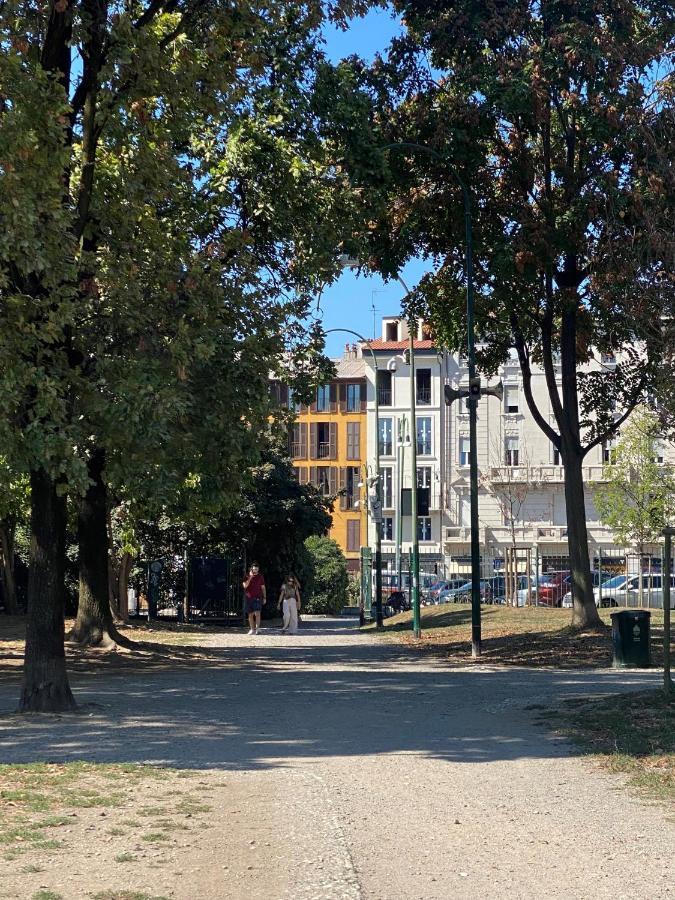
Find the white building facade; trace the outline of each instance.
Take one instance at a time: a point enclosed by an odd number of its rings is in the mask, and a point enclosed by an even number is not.
[[[568,558],[564,474],[559,453],[534,420],[525,401],[519,362],[514,356],[489,383],[503,383],[503,398],[483,394],[479,402],[477,422],[479,482],[479,518],[483,576],[503,568],[506,555],[519,557],[518,568],[534,570],[534,558],[543,571],[568,568]],[[463,391],[469,387],[466,360],[437,349],[421,322],[415,337],[415,409],[417,421],[417,485],[428,489],[429,509],[418,521],[421,568],[426,572],[466,574],[470,569],[469,417],[464,399],[446,404],[445,386]],[[410,417],[411,402],[410,369],[405,352],[410,344],[407,324],[394,317],[382,319],[382,337],[369,343],[377,360],[380,428],[379,442],[383,495],[383,561],[394,572],[401,487],[404,491],[401,537],[402,552],[406,558],[412,542],[412,523],[404,494],[411,487]],[[585,460],[586,514],[592,563],[619,554],[612,531],[600,522],[593,501],[594,491],[603,479],[603,466],[609,461],[613,443],[591,449]],[[367,458],[372,469],[376,452],[375,405],[376,373],[371,354],[363,347],[367,387]],[[539,409],[556,429],[543,371],[533,369],[532,392]],[[610,357],[591,362],[591,367],[611,367],[614,363]],[[665,462],[675,462],[673,446],[664,446]],[[375,526],[369,522],[369,545],[374,546]]]

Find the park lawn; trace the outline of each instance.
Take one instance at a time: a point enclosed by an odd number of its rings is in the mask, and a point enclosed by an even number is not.
[[[517,608],[496,606],[482,606],[482,657],[478,660],[471,659],[471,604],[449,604],[422,608],[422,637],[418,640],[411,634],[412,613],[406,612],[385,620],[382,636],[386,639],[403,644],[418,651],[434,654],[453,664],[468,664],[472,663],[567,668],[611,666],[612,651],[610,630],[579,632],[570,628],[571,610],[536,607]],[[652,665],[658,665],[662,662],[663,612],[653,609],[651,619],[652,649]],[[609,626],[611,621],[609,609],[600,611],[601,618]],[[374,625],[368,625],[365,630],[374,630]]]
[[[667,700],[662,690],[599,698],[567,700],[561,709],[544,718],[555,723],[556,730],[570,738],[604,768],[612,772],[626,775],[631,786],[648,796],[663,801],[675,809],[675,693]]]

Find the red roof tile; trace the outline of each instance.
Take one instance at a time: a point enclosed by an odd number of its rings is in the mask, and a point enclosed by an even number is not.
[[[409,341],[387,341],[380,339],[376,339],[365,343],[374,350],[394,351],[399,350],[405,350],[409,349]],[[431,340],[415,340],[413,344],[414,350],[431,350],[435,349],[435,343]]]

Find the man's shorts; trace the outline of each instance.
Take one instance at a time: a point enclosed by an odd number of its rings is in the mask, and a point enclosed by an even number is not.
[[[262,598],[246,598],[246,611],[248,615],[254,612],[260,612],[262,609]]]

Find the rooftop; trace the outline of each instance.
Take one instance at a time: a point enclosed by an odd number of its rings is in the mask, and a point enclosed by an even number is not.
[[[375,351],[404,351],[409,349],[409,341],[388,341],[380,339],[375,339],[368,342],[365,346],[369,346]],[[413,344],[414,350],[435,350],[435,343],[431,340],[414,340]]]

